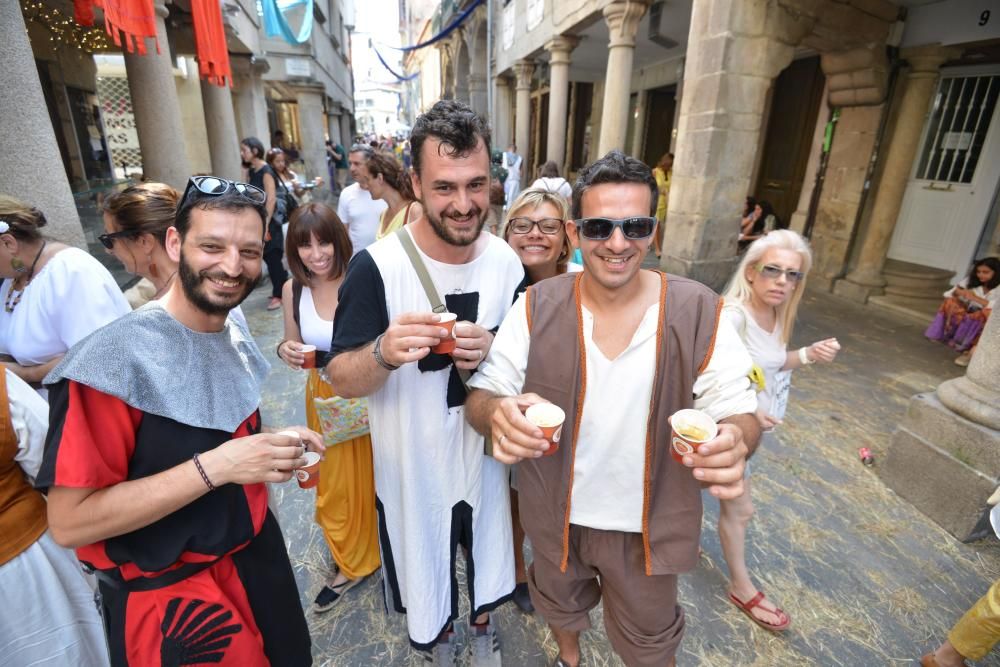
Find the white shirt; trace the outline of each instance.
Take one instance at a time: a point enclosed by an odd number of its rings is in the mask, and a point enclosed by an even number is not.
[[[14,458],[29,479],[33,482],[41,466],[44,450],[44,443],[48,426],[48,404],[39,394],[10,370],[5,370],[7,391],[11,421],[17,441],[17,452]]]
[[[381,213],[387,209],[387,204],[381,200],[373,200],[369,192],[361,188],[358,183],[353,183],[342,191],[339,197],[337,212],[338,216],[347,228],[353,248],[353,255],[366,248],[374,242]]]
[[[641,533],[646,431],[655,367],[658,304],[654,304],[645,314],[627,348],[614,360],[607,359],[592,340],[594,318],[586,308],[582,308],[587,361],[587,383],[575,458],[570,523],[598,529]],[[726,319],[721,319],[710,361],[694,383],[695,408],[705,411],[717,421],[736,414],[755,412],[756,398],[747,377],[752,364],[750,358],[737,333]],[[486,359],[468,384],[502,395],[520,395],[524,384],[530,340],[524,300],[522,296],[514,305],[502,324]],[[608,406],[623,406],[616,410]]]
[[[572,187],[564,177],[541,177],[532,183],[531,188],[540,189],[556,193],[568,200],[572,197]]]
[[[304,344],[316,346],[317,350],[325,352],[330,349],[333,333],[333,320],[323,319],[316,310],[311,290],[308,286],[303,286],[299,306],[299,322],[300,336]]]
[[[781,371],[782,367],[787,363],[787,352],[786,345],[782,339],[782,326],[780,321],[776,321],[773,331],[769,332],[762,328],[745,308],[734,303],[731,307],[728,302],[723,311],[724,317],[740,335],[754,363],[760,367],[764,374],[765,388],[757,394],[759,409],[776,418],[782,419],[786,410],[791,375],[790,371]]]

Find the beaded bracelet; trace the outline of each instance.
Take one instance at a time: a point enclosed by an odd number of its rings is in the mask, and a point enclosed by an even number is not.
[[[203,468],[200,462],[198,457],[198,453],[193,454],[193,461],[204,482],[210,491],[216,490],[216,488],[210,480]]]
[[[383,333],[376,338],[374,342],[372,353],[378,365],[388,371],[398,370],[399,366],[393,365],[386,361],[382,355],[380,347],[381,346],[381,342],[385,334]]]

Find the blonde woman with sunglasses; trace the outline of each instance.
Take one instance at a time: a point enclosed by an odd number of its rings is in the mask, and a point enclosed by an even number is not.
[[[787,349],[811,264],[811,252],[805,239],[791,230],[776,230],[752,243],[743,257],[724,294],[725,306],[723,311],[740,334],[755,364],[755,380],[758,386],[758,407],[756,415],[764,435],[762,446],[772,437],[774,428],[781,424],[787,403],[791,370],[817,362],[832,363],[841,347],[835,338],[829,338],[795,350]],[[748,471],[743,495],[731,500],[721,500],[718,527],[724,556],[730,571],[729,600],[762,628],[775,632],[788,629],[791,618],[756,588],[750,577],[745,559],[745,536],[753,512]]]

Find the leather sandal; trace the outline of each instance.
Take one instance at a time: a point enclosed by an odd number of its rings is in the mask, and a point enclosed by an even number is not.
[[[773,613],[779,616],[784,616],[786,622],[779,624],[775,624],[769,623],[757,617],[752,614],[752,609],[760,604],[765,599],[765,595],[762,591],[758,591],[750,600],[744,602],[738,599],[731,591],[728,596],[731,603],[739,609],[760,627],[773,632],[780,632],[786,630],[791,624],[791,618],[781,609],[776,607]]]

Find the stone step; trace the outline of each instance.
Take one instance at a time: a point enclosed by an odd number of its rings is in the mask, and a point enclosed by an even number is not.
[[[873,304],[883,309],[900,315],[912,322],[927,326],[936,314],[941,302],[941,298],[928,299],[897,296],[888,294],[869,297],[868,303]]]
[[[899,260],[887,259],[882,273],[887,277],[891,275],[900,280],[907,280],[948,281],[954,276],[954,272],[943,269],[905,262]]]
[[[954,274],[950,271],[893,260],[888,260],[884,269],[883,274],[887,282],[885,289],[886,294],[909,298],[940,299],[943,292],[950,288]]]
[[[935,392],[914,395],[911,399],[903,422],[907,428],[919,433],[959,460],[987,475],[994,476],[1000,474],[1000,448],[990,442],[999,436],[996,431],[956,414],[941,402]]]

